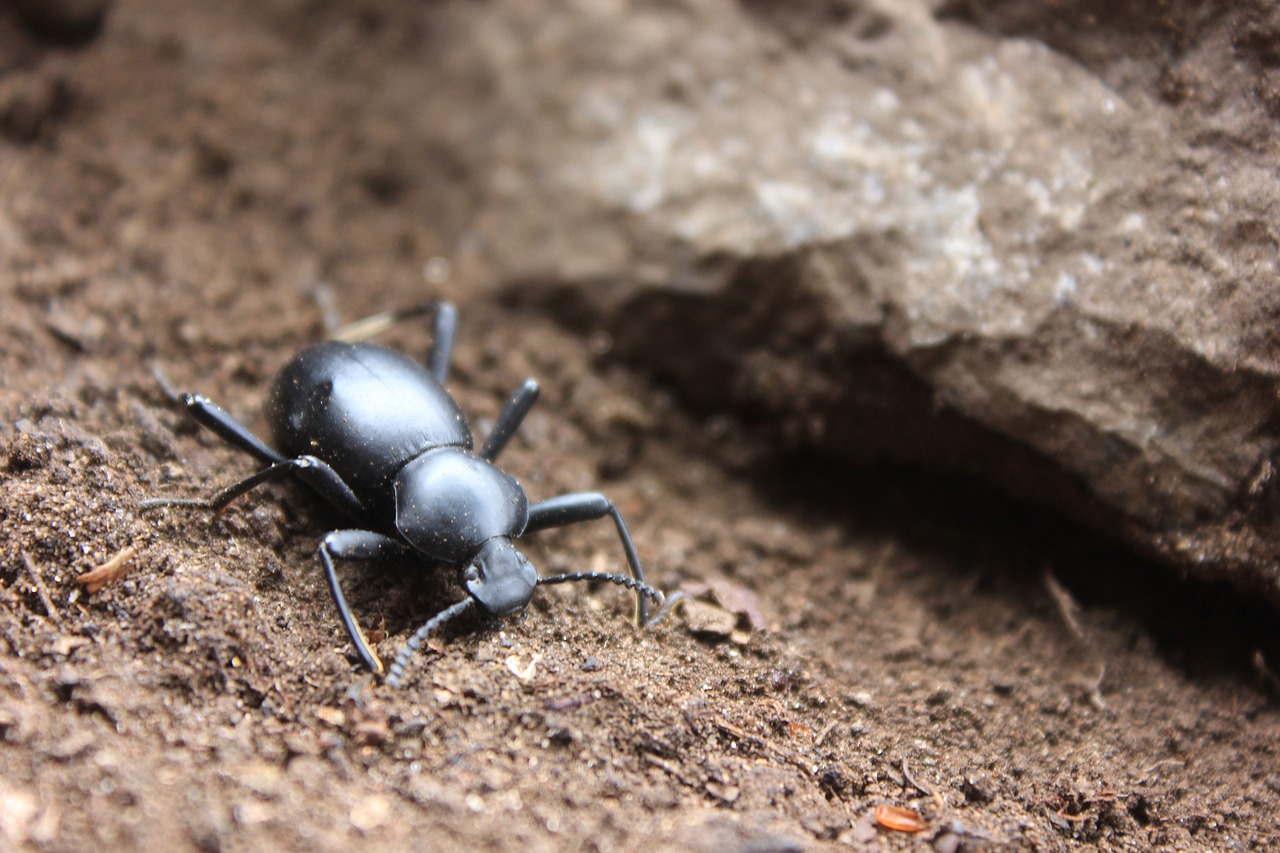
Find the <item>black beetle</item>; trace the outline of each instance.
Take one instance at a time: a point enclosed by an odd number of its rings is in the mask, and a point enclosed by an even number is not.
[[[473,438],[462,410],[444,389],[458,317],[451,303],[440,302],[370,318],[340,329],[333,339],[304,349],[285,365],[270,389],[266,411],[279,450],[267,445],[222,408],[202,396],[187,394],[180,397],[193,418],[231,445],[263,461],[268,467],[206,499],[148,499],[140,508],[180,507],[218,510],[260,484],[287,476],[295,477],[363,528],[331,531],[320,541],[319,552],[339,615],[362,661],[379,675],[386,671],[352,615],[336,575],[333,560],[415,556],[458,567],[469,596],[433,617],[415,633],[390,667],[386,681],[398,687],[409,659],[431,632],[475,604],[495,617],[518,613],[528,605],[537,585],[603,579],[637,591],[637,624],[649,625],[649,600],[662,608],[665,596],[645,583],[642,567],[627,527],[615,506],[600,492],[572,493],[530,504],[520,483],[493,464],[537,399],[537,382],[528,378],[505,405],[479,453],[473,451]],[[542,578],[511,542],[526,533],[606,517],[614,521],[632,576],[575,572]],[[434,339],[427,368],[399,352],[359,340],[401,319],[433,311]]]

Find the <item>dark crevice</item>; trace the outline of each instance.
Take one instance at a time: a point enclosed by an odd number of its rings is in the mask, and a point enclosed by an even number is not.
[[[1000,36],[1035,38],[1074,58],[1096,71],[1103,72],[1120,59],[1159,63],[1174,61],[1197,43],[1211,26],[1221,19],[1229,5],[1218,2],[1179,2],[1175,0],[1068,0],[1054,5],[1052,14],[1047,14],[1043,3],[1024,0],[998,0],[992,3],[973,0],[947,0],[936,10],[938,19],[963,21]]]
[[[1143,628],[1167,661],[1194,678],[1209,679],[1228,677],[1273,689],[1254,661],[1258,651],[1271,668],[1280,667],[1280,613],[1261,598],[1243,596],[1231,585],[1176,576],[1168,567],[1136,555],[1124,546],[1064,519],[1060,514],[1021,502],[972,478],[911,466],[884,464],[861,467],[834,467],[831,459],[811,454],[795,454],[776,459],[769,469],[752,473],[751,479],[766,503],[801,527],[822,521],[835,522],[854,535],[896,540],[918,552],[939,554],[947,565],[968,557],[988,574],[988,585],[1024,601],[1047,598],[1042,575],[1049,570],[1086,611],[1108,611]],[[939,582],[957,584],[954,577]]]

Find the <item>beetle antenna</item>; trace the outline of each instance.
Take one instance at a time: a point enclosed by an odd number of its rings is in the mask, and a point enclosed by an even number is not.
[[[467,597],[442,611],[424,623],[407,642],[390,666],[385,682],[393,688],[400,688],[409,660],[419,649],[427,637],[446,623],[469,609],[475,602],[473,598]]]
[[[647,620],[642,627],[658,624],[667,617],[675,605],[685,597],[682,592],[677,592],[668,598],[660,591],[630,576],[600,572],[574,572],[542,577],[536,582],[540,585],[551,585],[570,582],[587,581],[606,581],[636,591],[638,596],[643,596],[653,602],[659,609],[656,615]]]

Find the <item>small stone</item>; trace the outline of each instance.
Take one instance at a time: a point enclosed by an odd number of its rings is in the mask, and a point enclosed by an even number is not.
[[[700,636],[722,640],[730,637],[737,624],[737,616],[719,606],[695,600],[686,600],[682,610],[683,618],[690,631]]]
[[[995,799],[996,791],[993,781],[984,774],[979,775],[966,775],[960,789],[968,802],[980,804],[989,803]]]
[[[383,795],[371,795],[362,799],[353,806],[350,813],[350,821],[353,827],[360,831],[365,832],[375,829],[385,823],[391,812],[391,801]]]

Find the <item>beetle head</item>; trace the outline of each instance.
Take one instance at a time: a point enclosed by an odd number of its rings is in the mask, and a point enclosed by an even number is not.
[[[505,616],[522,611],[530,601],[538,582],[537,572],[528,559],[518,551],[508,538],[498,537],[486,541],[471,564],[464,569],[463,580],[468,593],[487,611],[497,616]]]

